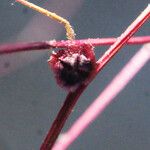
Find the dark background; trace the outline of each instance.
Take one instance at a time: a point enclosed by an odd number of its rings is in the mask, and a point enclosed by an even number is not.
[[[47,63],[49,52],[34,52],[30,53],[25,53],[13,54],[5,56],[0,56],[0,143],[0,150],[35,150],[39,149],[40,145],[65,98],[66,92],[56,84],[52,73]],[[96,119],[82,135],[71,145],[70,150],[92,150],[130,150],[148,150],[150,145],[150,64],[149,62],[115,99],[113,103],[109,105],[102,115]],[[94,1],[88,0],[80,2],[80,0],[74,1],[68,0],[42,0],[29,0],[43,7],[44,1],[46,2],[45,7],[46,8],[62,15],[70,20],[76,32],[78,39],[84,38],[109,37],[118,37],[126,28],[139,14],[148,4],[150,0],[96,0]],[[33,41],[55,39],[65,39],[65,34],[62,26],[55,22],[41,15],[18,4],[11,5],[12,0],[1,0],[0,5],[0,43],[14,42],[19,41]],[[140,47],[141,46],[125,46],[102,71],[89,86],[81,97],[72,114],[65,125],[64,131],[66,131],[71,125],[84,111],[118,72]],[[150,35],[150,22],[147,22],[136,35]],[[108,48],[106,47],[99,47],[95,49],[97,58]],[[69,7],[63,2],[65,2],[71,6]]]

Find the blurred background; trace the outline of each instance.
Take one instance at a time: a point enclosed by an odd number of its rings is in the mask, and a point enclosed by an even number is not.
[[[0,57],[0,150],[38,150],[42,142],[66,96],[67,92],[59,88],[47,63],[50,53],[49,51],[28,52],[5,55]],[[118,149],[125,150],[147,150],[150,146],[150,85],[150,63],[148,62],[140,72],[115,99],[115,100],[93,124],[70,146],[69,150],[92,150],[114,150]],[[77,35],[76,39],[104,37],[118,37],[126,28],[139,14],[148,5],[149,0],[100,0],[91,1],[91,0],[42,0],[29,0],[32,2],[59,14],[69,20],[74,28]],[[38,13],[16,3],[12,0],[1,0],[0,7],[0,43],[11,43],[23,41],[37,41],[66,39],[63,26],[52,20]],[[66,131],[72,124],[84,111],[97,96],[127,62],[136,52],[141,46],[137,45],[135,46],[125,46],[102,71],[89,86],[79,100],[73,112],[67,122],[63,130]],[[150,35],[150,20],[140,30],[136,35]],[[98,47],[94,50],[98,59],[108,47]]]

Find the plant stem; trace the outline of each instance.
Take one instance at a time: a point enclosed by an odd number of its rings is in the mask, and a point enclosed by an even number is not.
[[[28,51],[36,50],[47,49],[51,48],[51,46],[46,42],[29,42],[25,43],[21,43],[9,44],[4,44],[0,45],[0,55],[5,54],[17,52]]]
[[[104,54],[97,62],[97,67],[89,79],[89,83],[86,85],[81,85],[75,92],[71,93],[69,93],[63,105],[56,118],[43,143],[40,150],[50,150],[54,144],[63,126],[71,112],[79,97],[88,85],[95,77],[98,73],[112,58],[121,48],[122,46],[126,44],[126,43],[131,37],[150,17],[150,6],[148,6],[138,17],[125,31],[117,40]],[[62,114],[60,113],[64,113],[65,111],[65,116]],[[61,125],[59,120],[63,121],[64,122],[61,122]],[[68,101],[70,101],[68,106]],[[57,125],[57,129],[56,127]]]
[[[115,43],[117,39],[118,38],[111,37],[107,37],[109,38],[93,38],[95,39],[91,38],[78,40],[71,41],[76,45],[77,45],[81,46],[85,44],[85,43],[89,43],[94,46],[100,46],[111,45]],[[149,43],[150,41],[150,36],[138,36],[136,37],[132,37],[132,38],[128,40],[126,44],[131,45],[136,44],[140,44]],[[50,45],[53,45],[53,47],[64,48],[69,46],[70,42],[69,40],[63,41],[65,40],[60,40],[62,41],[50,41]]]
[[[73,109],[73,108],[75,105],[81,93],[82,93],[85,88],[85,86],[83,85],[75,91],[73,92],[69,92],[64,102],[64,103],[59,112],[50,129],[44,141],[41,146],[40,150],[50,150],[54,144],[64,125],[69,116]],[[76,94],[79,93],[80,93],[80,94]]]
[[[45,50],[53,48],[64,48],[69,46],[70,42],[69,40],[56,41],[52,40],[53,41],[34,42],[27,42],[11,44],[1,44],[0,47],[0,55],[5,54],[19,52],[25,51],[40,50]],[[93,38],[78,40],[74,40],[72,41],[73,43],[78,45],[81,46],[85,43],[87,43],[87,42],[93,45],[93,46],[97,46],[110,45],[114,43],[118,39],[111,37],[113,38],[101,38],[91,39]],[[136,44],[140,44],[149,43],[150,41],[150,36],[141,36],[137,37],[134,37],[130,39],[127,43],[128,44],[132,44],[130,45]]]

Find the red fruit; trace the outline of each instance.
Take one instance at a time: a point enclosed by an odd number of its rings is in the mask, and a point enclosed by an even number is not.
[[[75,90],[79,85],[86,83],[86,82],[92,71],[95,67],[96,61],[95,59],[94,48],[93,46],[89,44],[85,44],[81,46],[71,44],[70,46],[64,49],[58,51],[57,53],[53,52],[48,61],[48,62],[54,73],[58,84],[62,87],[71,91]]]

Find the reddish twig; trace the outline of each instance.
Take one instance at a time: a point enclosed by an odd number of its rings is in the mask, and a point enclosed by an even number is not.
[[[117,38],[110,37],[112,38],[99,38],[93,39],[91,38],[79,40],[75,40],[73,41],[75,45],[77,45],[81,46],[85,44],[85,43],[89,43],[94,46],[101,46],[114,44],[116,42]],[[140,44],[149,43],[150,41],[150,36],[140,36],[138,37],[133,37],[126,42],[126,44],[130,44],[128,45],[133,44],[131,45],[136,44]],[[64,40],[60,41],[53,41],[49,43],[56,47],[60,48],[64,48],[68,46],[70,43],[70,41],[69,40],[65,41]]]
[[[75,105],[78,99],[85,88],[85,86],[83,85],[74,92],[70,92],[67,96],[65,101],[57,116],[52,125],[50,130],[47,135],[40,149],[41,150],[50,150],[57,138],[66,121],[73,109],[73,108]]]
[[[88,85],[94,78],[98,73],[112,58],[121,48],[138,29],[149,19],[150,15],[150,6],[148,6],[142,13],[142,14],[138,16],[138,17],[126,30],[117,40],[104,54],[97,62],[97,66],[95,70],[89,79],[89,83],[85,85],[80,86],[76,91],[72,92],[69,93],[62,108],[58,114],[54,122],[43,143],[41,147],[41,150],[50,150],[54,144],[66,120],[71,112],[72,109],[80,96],[84,90]],[[66,116],[62,115],[63,113],[67,115]],[[69,104],[66,102],[70,101]],[[65,118],[60,118],[63,117]]]
[[[29,51],[36,50],[47,49],[51,48],[50,44],[47,42],[28,42],[26,43],[22,43],[8,44],[4,44],[0,45],[0,55],[5,54],[13,53],[16,52]]]
[[[148,44],[144,46],[143,46],[127,64],[116,76],[111,82],[103,91],[98,97],[86,110],[72,126],[66,133],[64,133],[58,141],[53,148],[53,150],[62,150],[67,149],[70,144],[89,126],[89,124],[93,122],[104,110],[113,100],[130,81],[150,59],[150,52],[149,48],[150,48],[150,44]]]
[[[58,41],[52,40],[52,41],[34,42],[19,43],[11,44],[1,44],[0,47],[0,55],[5,54],[19,52],[25,51],[40,50],[45,50],[53,48],[65,48],[69,46],[70,42],[70,40],[66,40]],[[88,38],[90,39],[75,40],[71,41],[76,45],[82,46],[83,44],[88,43],[92,44],[93,46],[97,46],[110,45],[114,43],[118,39],[114,38],[98,38],[94,39]],[[141,36],[137,37],[133,37],[126,43],[129,44],[140,44],[149,43],[150,41],[150,36]]]

